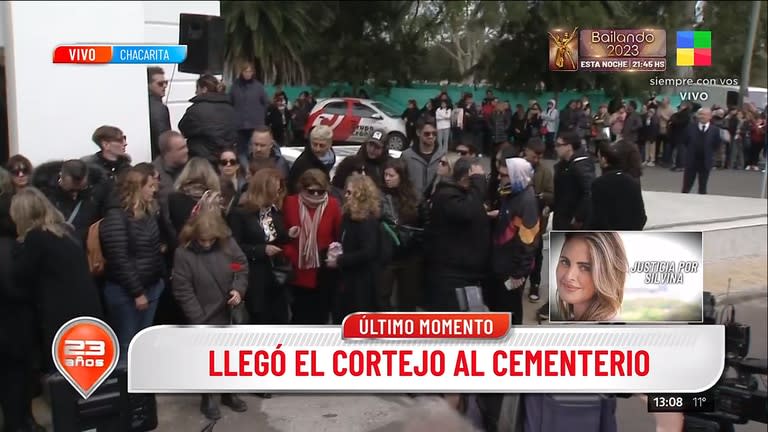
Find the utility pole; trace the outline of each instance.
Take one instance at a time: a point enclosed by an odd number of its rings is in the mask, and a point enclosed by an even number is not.
[[[747,43],[743,59],[740,83],[739,97],[738,106],[741,107],[747,94],[749,84],[751,64],[751,60],[755,43],[761,6],[761,1],[752,1],[752,9]]]

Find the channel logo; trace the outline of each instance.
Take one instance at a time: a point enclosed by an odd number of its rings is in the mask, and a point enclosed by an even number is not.
[[[711,31],[678,31],[676,45],[676,65],[684,67],[707,67],[712,65],[712,48]]]
[[[116,334],[107,324],[98,319],[90,317],[80,317],[71,320],[61,327],[54,338],[52,349],[53,361],[58,370],[85,400],[92,395],[96,390],[109,376],[117,366],[119,354],[119,344]]]

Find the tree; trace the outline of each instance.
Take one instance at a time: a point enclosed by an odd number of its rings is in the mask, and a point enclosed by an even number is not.
[[[504,2],[494,1],[478,1],[462,0],[460,1],[437,1],[429,2],[425,8],[425,13],[437,18],[439,26],[436,32],[428,39],[428,43],[445,51],[455,62],[459,72],[466,82],[474,82],[473,72],[475,67],[494,39],[498,37],[506,12]]]
[[[712,49],[713,53],[712,66],[708,68],[694,68],[694,75],[702,77],[712,77],[735,78],[740,77],[743,57],[745,53],[748,25],[752,1],[708,1],[704,10],[704,20],[698,30],[712,30]],[[765,87],[768,73],[768,55],[766,45],[768,37],[766,29],[768,25],[766,18],[768,14],[765,4],[761,6],[757,37],[752,56],[752,62],[750,74],[751,81],[748,85]]]
[[[229,66],[244,61],[256,62],[257,72],[265,83],[286,84],[305,83],[309,75],[302,60],[302,50],[327,23],[330,17],[329,12],[324,2],[277,1],[222,1],[222,15],[225,19],[226,37],[226,58]]]

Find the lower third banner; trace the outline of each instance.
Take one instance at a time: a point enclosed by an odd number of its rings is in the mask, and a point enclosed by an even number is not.
[[[715,385],[723,372],[725,352],[724,328],[718,325],[618,326],[566,326],[513,327],[503,337],[492,339],[343,339],[341,327],[327,326],[154,327],[144,330],[132,341],[129,352],[129,391],[137,393],[298,392],[318,392],[501,393],[516,392],[597,393],[657,393],[702,392]]]

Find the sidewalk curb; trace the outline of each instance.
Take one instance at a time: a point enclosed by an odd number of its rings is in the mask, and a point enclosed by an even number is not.
[[[760,289],[742,290],[729,293],[723,293],[715,294],[716,301],[718,305],[727,304],[736,304],[768,297],[768,291],[764,288],[758,288]]]

